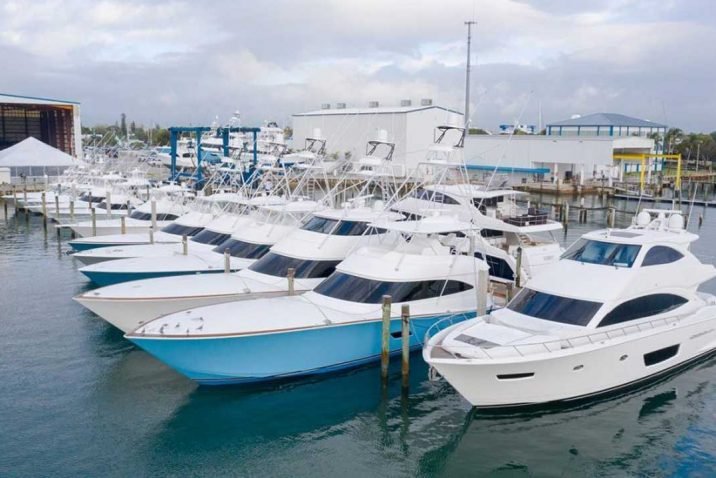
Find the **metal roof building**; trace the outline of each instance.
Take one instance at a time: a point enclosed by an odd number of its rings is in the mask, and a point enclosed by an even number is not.
[[[417,164],[426,157],[427,149],[434,141],[435,128],[442,124],[460,125],[464,122],[462,113],[444,107],[433,105],[431,100],[422,100],[419,105],[414,105],[408,100],[403,100],[400,106],[381,107],[378,102],[370,102],[368,107],[362,108],[348,107],[340,102],[332,108],[328,105],[323,105],[323,109],[293,115],[293,139],[295,147],[300,147],[307,137],[312,137],[318,130],[326,142],[327,153],[341,156],[348,152],[354,160],[365,155],[367,142],[385,136],[388,141],[395,143],[394,162],[404,173],[414,169]]]
[[[665,134],[667,125],[615,113],[595,113],[590,115],[576,116],[570,119],[546,124],[547,135],[569,136],[647,136],[653,133]]]
[[[20,142],[29,137],[33,137],[70,155],[81,158],[82,154],[80,112],[80,104],[75,101],[62,100],[0,93],[0,150],[7,148]]]

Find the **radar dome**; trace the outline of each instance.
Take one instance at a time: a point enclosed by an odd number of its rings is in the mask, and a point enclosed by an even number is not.
[[[636,224],[639,226],[643,227],[647,226],[650,222],[651,221],[651,217],[649,213],[645,211],[641,211],[637,216],[636,220]]]
[[[668,223],[668,227],[671,229],[683,229],[684,227],[684,220],[683,215],[679,214],[674,214],[670,216]]]

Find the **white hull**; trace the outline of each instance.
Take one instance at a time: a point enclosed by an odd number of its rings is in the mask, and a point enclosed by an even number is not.
[[[136,329],[145,323],[163,315],[203,306],[245,300],[275,297],[287,295],[287,288],[283,281],[279,284],[267,284],[240,277],[235,274],[208,274],[195,276],[180,276],[167,278],[151,279],[101,288],[75,297],[75,300],[114,326],[126,333]],[[301,293],[307,291],[298,284],[295,293]]]
[[[475,407],[508,407],[580,399],[628,386],[658,375],[689,361],[716,350],[716,306],[709,306],[673,325],[673,318],[668,325],[612,339],[603,334],[603,340],[576,347],[568,347],[553,351],[489,359],[454,359],[438,348],[424,348],[424,358],[462,395]],[[678,344],[678,351],[672,356],[651,365],[645,365],[645,355]],[[447,329],[433,338],[437,339],[451,329]]]

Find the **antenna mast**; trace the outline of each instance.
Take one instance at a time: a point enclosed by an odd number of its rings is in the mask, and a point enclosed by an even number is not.
[[[467,43],[467,51],[466,74],[465,101],[464,115],[466,134],[469,134],[470,114],[470,87],[471,53],[471,27],[477,23],[474,21],[466,21],[465,24],[468,28]]]

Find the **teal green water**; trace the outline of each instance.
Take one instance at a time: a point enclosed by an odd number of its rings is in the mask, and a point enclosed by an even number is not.
[[[85,278],[77,272],[64,237],[59,242],[52,229],[46,235],[39,217],[14,216],[11,208],[9,218],[0,222],[0,476],[343,476],[704,476],[716,476],[716,360],[705,361],[675,376],[626,395],[570,409],[556,409],[502,415],[474,412],[445,382],[428,382],[427,369],[419,355],[413,355],[409,395],[401,394],[398,368],[392,368],[391,387],[382,392],[376,366],[321,378],[248,388],[201,389],[125,341],[120,333],[72,301],[71,297],[89,288]],[[716,262],[716,211],[710,211],[714,221],[707,214],[695,252],[707,260]],[[598,223],[570,227],[565,242],[572,240],[585,230],[602,226],[604,217],[596,217]],[[716,284],[710,283],[703,289],[716,293]]]

